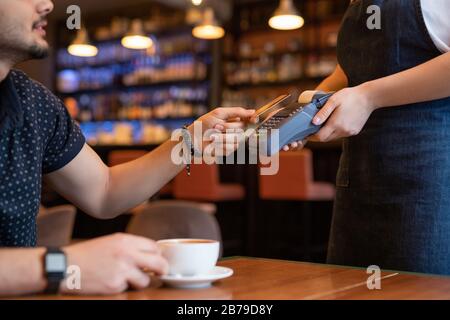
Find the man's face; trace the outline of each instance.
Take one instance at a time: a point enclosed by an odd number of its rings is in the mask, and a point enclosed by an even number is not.
[[[45,58],[48,54],[49,46],[45,39],[46,33],[45,28],[47,24],[46,17],[53,9],[53,3],[49,0],[0,0],[0,57],[5,56],[9,56],[10,58],[20,60]]]

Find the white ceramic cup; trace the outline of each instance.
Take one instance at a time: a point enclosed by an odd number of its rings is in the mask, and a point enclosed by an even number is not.
[[[169,263],[169,275],[192,276],[206,274],[214,268],[218,259],[220,248],[220,243],[214,240],[198,239],[168,239],[166,240],[156,241],[163,255]]]

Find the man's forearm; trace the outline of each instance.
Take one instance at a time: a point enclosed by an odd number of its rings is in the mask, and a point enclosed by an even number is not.
[[[450,95],[450,53],[447,53],[414,68],[383,78],[368,82],[362,85],[370,102],[375,108],[379,108],[404,105],[408,104],[429,101],[449,97]]]
[[[43,248],[37,248],[35,249],[0,249],[0,296],[10,296],[35,293],[44,291],[47,282],[44,277],[43,258],[45,251]]]
[[[109,171],[109,179],[106,196],[104,203],[103,213],[109,216],[115,216],[122,213],[127,210],[148,199],[163,187],[167,183],[175,177],[184,167],[184,165],[175,165],[171,158],[172,149],[178,142],[168,141],[152,152],[141,158],[134,161],[110,168]]]
[[[113,218],[147,200],[182,170],[183,166],[176,166],[171,159],[171,152],[176,142],[168,141],[155,150],[136,160],[110,168],[106,166],[92,149],[86,145],[76,158],[66,166],[56,172],[49,174],[46,178],[52,187],[82,210],[94,217],[101,219]]]

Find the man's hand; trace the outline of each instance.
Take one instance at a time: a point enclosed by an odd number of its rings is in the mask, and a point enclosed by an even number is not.
[[[148,273],[154,273],[158,275],[162,275],[168,273],[168,265],[166,260],[162,256],[155,242],[145,238],[123,234],[115,234],[115,235],[104,237],[70,246],[64,249],[67,255],[68,261],[68,265],[76,265],[80,267],[81,271],[81,290],[69,290],[66,286],[64,280],[61,286],[61,292],[67,294],[99,294],[104,295],[121,293],[130,287],[137,289],[147,288],[150,283],[150,277]]]
[[[202,134],[208,131],[207,135],[204,140],[203,137],[193,137],[196,139],[203,139],[203,148],[207,147],[211,142],[214,146],[214,156],[227,156],[233,153],[238,147],[243,137],[243,131],[247,123],[251,122],[254,114],[255,110],[237,107],[233,108],[217,108],[201,117],[195,122],[201,122],[203,130]],[[191,133],[194,133],[192,125],[191,127]]]
[[[246,109],[238,107],[233,108],[217,108],[197,120],[202,122],[206,129],[216,129],[223,132],[228,129],[245,129],[245,123],[249,121],[254,114],[256,110],[252,109]]]

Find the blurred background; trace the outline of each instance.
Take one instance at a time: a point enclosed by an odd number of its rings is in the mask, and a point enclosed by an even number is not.
[[[188,123],[217,106],[259,107],[279,95],[295,89],[299,91],[314,89],[336,66],[336,45],[340,22],[350,1],[344,0],[97,0],[58,0],[49,18],[48,37],[53,52],[46,60],[26,62],[18,67],[54,91],[64,102],[71,114],[79,123],[88,142],[108,164],[113,165],[134,159],[153,149],[170,137],[171,131]],[[193,177],[179,176],[148,202],[119,218],[108,221],[94,220],[78,210],[72,219],[68,219],[70,239],[86,239],[119,231],[126,231],[146,214],[160,210],[173,213],[176,222],[177,213],[192,209],[213,216],[218,226],[217,237],[223,238],[223,256],[245,255],[320,262],[325,261],[332,211],[335,178],[341,150],[341,142],[323,144],[308,144],[306,151],[282,153],[280,173],[275,177],[259,177],[257,165],[227,165],[193,168]],[[148,236],[154,237],[195,236],[207,226],[199,222],[196,226],[186,225],[183,230],[168,230]],[[68,7],[73,3],[81,8],[82,30],[69,30],[66,25]],[[47,209],[67,203],[45,186],[41,199]]]

